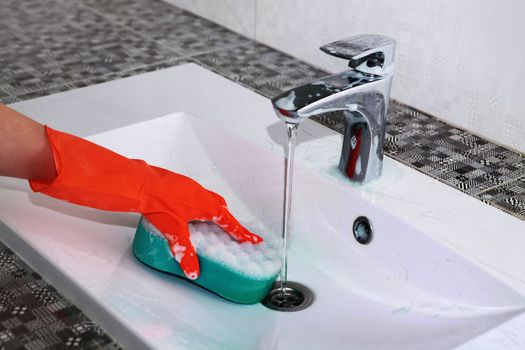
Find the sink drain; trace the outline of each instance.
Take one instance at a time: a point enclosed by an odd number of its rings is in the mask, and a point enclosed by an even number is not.
[[[361,244],[365,245],[370,243],[372,239],[373,233],[372,226],[368,219],[368,218],[361,216],[354,221],[353,228],[353,233],[356,240]]]
[[[312,304],[314,299],[313,293],[305,286],[299,283],[290,281],[286,283],[284,290],[281,289],[280,283],[278,280],[273,286],[270,292],[262,302],[263,305],[273,310],[286,312],[290,312],[304,310]]]

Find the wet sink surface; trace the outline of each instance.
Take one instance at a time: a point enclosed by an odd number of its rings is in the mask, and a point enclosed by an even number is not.
[[[123,282],[104,281],[112,286],[101,291],[106,302],[129,319],[134,330],[158,347],[253,349],[318,348],[401,349],[450,349],[507,320],[523,310],[523,298],[464,259],[400,220],[351,195],[344,187],[329,182],[313,173],[301,170],[300,165],[296,172],[289,266],[289,277],[310,287],[315,295],[315,302],[309,309],[295,313],[280,313],[269,310],[260,305],[248,306],[235,305],[177,279],[153,271],[133,261],[128,250],[123,255],[118,267],[126,273],[120,276]],[[245,223],[261,225],[276,234],[280,231],[282,200],[283,159],[281,155],[260,148],[244,138],[188,114],[180,113],[96,135],[90,139],[130,157],[145,159],[149,162],[189,176],[227,198],[232,211]],[[366,247],[357,243],[351,233],[353,221],[360,215],[368,216],[374,228],[374,241]]]

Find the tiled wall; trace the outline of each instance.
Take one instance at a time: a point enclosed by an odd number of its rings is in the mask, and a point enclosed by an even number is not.
[[[376,33],[391,36],[398,41],[396,76],[393,84],[392,97],[467,130],[518,151],[525,152],[525,85],[522,80],[525,74],[525,42],[521,37],[525,30],[525,2],[518,0],[499,1],[453,0],[325,0],[224,0],[210,1],[166,0],[248,36],[253,36],[259,41],[326,70],[334,72],[345,68],[345,63],[321,53],[317,48],[323,44],[358,33]]]

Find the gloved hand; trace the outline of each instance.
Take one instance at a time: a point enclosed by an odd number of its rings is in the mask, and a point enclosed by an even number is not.
[[[219,195],[206,189],[190,178],[164,169],[149,165],[144,161],[130,159],[83,139],[45,127],[52,151],[58,176],[53,181],[48,183],[35,180],[29,180],[32,190],[72,203],[104,210],[141,213],[163,233],[169,243],[172,253],[187,277],[195,280],[200,274],[198,258],[191,242],[187,222],[194,220],[215,222],[235,239],[241,242],[248,241],[254,243],[262,242],[262,238],[248,231],[228,211],[225,200]]]

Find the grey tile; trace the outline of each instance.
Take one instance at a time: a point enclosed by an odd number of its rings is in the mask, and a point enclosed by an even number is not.
[[[89,319],[77,308],[61,295],[39,275],[29,267],[12,251],[0,241],[0,348],[5,350],[24,349],[46,350],[72,347],[84,349],[117,349],[121,348],[103,330]]]
[[[388,120],[385,144],[385,154],[397,160],[458,189],[470,195],[475,195],[487,189],[523,176],[525,169],[525,157],[460,129],[453,127],[430,116],[403,105],[391,103]]]
[[[525,221],[525,176],[521,177],[521,178],[506,184],[502,185],[481,193],[477,195],[477,198],[485,202],[501,209]]]
[[[189,56],[214,51],[249,41],[249,39],[216,24],[183,10],[159,0],[86,0],[85,5],[101,14],[110,20],[131,29],[135,32],[164,46],[175,50],[184,56]]]
[[[18,96],[19,100],[26,100],[45,96],[84,87],[133,76],[136,75],[163,69],[190,62],[184,59],[175,59],[167,61],[123,71],[116,72],[96,77],[89,78],[84,80],[75,81],[61,85],[35,91],[24,94]]]
[[[267,97],[272,97],[287,90],[310,81],[328,75],[324,71],[317,69],[306,63],[261,44],[250,42],[230,49],[198,56],[194,57],[195,61],[208,68],[261,94]]]
[[[46,26],[54,26],[59,25],[64,22],[69,13],[77,6],[74,1],[60,0],[31,0],[27,1],[7,0],[3,0],[0,9],[0,14],[2,18],[0,25],[3,28],[17,29],[23,33],[27,33],[31,31],[37,31]],[[0,32],[0,35],[7,33]]]
[[[177,16],[186,12],[186,11],[164,1],[158,0],[82,0],[81,3],[85,6],[104,14],[105,17],[113,21],[130,23],[147,21],[151,23],[150,27],[154,27],[159,20],[173,19]]]
[[[0,91],[0,103],[7,104],[15,103],[20,101],[20,99],[19,99],[8,94],[8,93],[1,90]]]
[[[14,14],[0,24],[0,39],[3,44],[0,48],[0,88],[16,96],[31,92],[43,91],[77,81],[90,79],[113,73],[130,70],[181,56],[180,55],[117,25],[83,7],[67,2],[49,0],[46,6],[38,6],[43,2],[35,1],[35,6],[14,6],[12,10]]]

